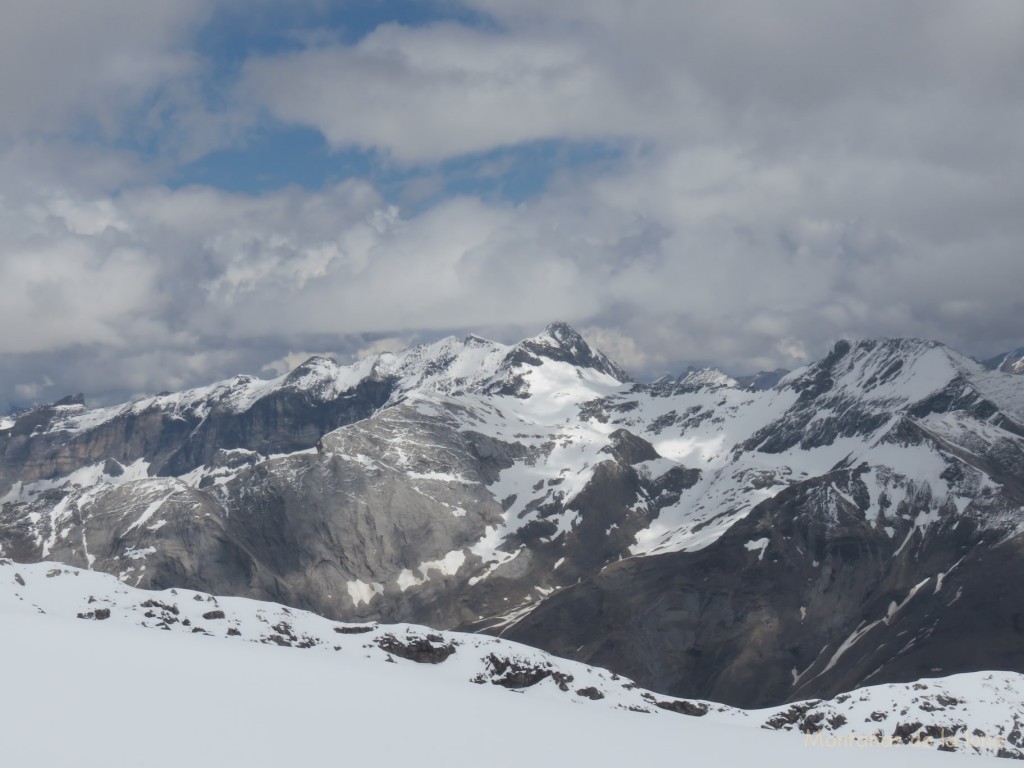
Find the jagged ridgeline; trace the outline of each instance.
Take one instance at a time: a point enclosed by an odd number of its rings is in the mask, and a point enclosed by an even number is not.
[[[982,365],[932,341],[840,342],[825,359],[793,373],[774,372],[741,383],[713,369],[640,385],[564,323],[533,338],[509,347],[472,336],[370,357],[348,367],[316,357],[275,381],[246,377],[111,408],[91,409],[75,398],[0,421],[0,555],[22,562],[50,559],[113,574],[134,587],[191,589],[274,600],[345,621],[413,622],[437,628],[486,631],[619,672],[661,693],[756,707],[830,695],[859,686],[988,669],[1024,670],[1024,412],[1024,383],[1013,355]]]

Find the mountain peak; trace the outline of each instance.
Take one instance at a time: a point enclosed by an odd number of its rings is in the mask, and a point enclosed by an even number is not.
[[[284,383],[297,386],[309,385],[312,380],[331,379],[337,375],[339,366],[333,359],[320,355],[313,355],[288,373]]]
[[[706,368],[690,371],[679,378],[677,385],[682,390],[696,391],[702,389],[734,388],[738,386],[738,382],[717,368]]]
[[[560,343],[573,343],[584,342],[582,336],[573,328],[569,324],[562,321],[555,321],[547,325],[541,335],[548,335],[555,339]]]
[[[859,355],[876,354],[895,354],[915,356],[937,348],[948,349],[940,342],[935,340],[913,337],[892,337],[894,338],[874,339],[846,338],[838,340],[829,355],[824,359],[835,361],[852,352]]]
[[[467,346],[491,346],[496,343],[491,340],[487,339],[476,334],[471,333],[463,338],[463,344]]]
[[[610,376],[620,382],[627,382],[633,380],[626,372],[600,351],[593,349],[579,333],[567,323],[558,321],[549,324],[542,333],[519,343],[510,355],[514,362],[535,365],[539,364],[539,358],[563,362],[582,368],[589,368]]]
[[[853,398],[863,402],[885,403],[887,409],[921,401],[948,387],[954,382],[981,369],[978,365],[937,341],[915,338],[895,338],[880,340],[840,340],[825,358],[787,376],[780,382],[782,386],[799,391],[801,407],[808,407],[826,393],[829,398]]]
[[[53,404],[55,407],[70,406],[85,406],[85,401],[83,393],[78,393],[66,396],[57,401]]]

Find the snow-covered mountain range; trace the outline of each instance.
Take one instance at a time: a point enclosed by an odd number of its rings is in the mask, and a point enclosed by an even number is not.
[[[338,620],[422,624],[441,629],[484,630],[627,676],[658,693],[756,707],[836,695],[860,686],[995,669],[1024,671],[1024,606],[1016,589],[1024,575],[1024,381],[1003,364],[991,370],[935,342],[911,340],[840,342],[825,359],[781,377],[767,389],[707,369],[652,384],[636,383],[568,326],[557,324],[511,347],[469,336],[368,358],[348,367],[316,357],[274,381],[240,377],[207,387],[97,410],[73,398],[0,422],[0,554],[21,563],[48,559],[112,574],[133,587],[190,589],[276,601]]]
[[[579,705],[589,714],[620,711],[620,728],[641,713],[672,721],[658,727],[661,734],[675,736],[692,721],[722,738],[758,742],[757,729],[790,733],[761,744],[783,752],[797,745],[852,752],[930,749],[973,755],[1024,758],[1024,675],[1012,673],[972,673],[911,684],[870,687],[826,701],[813,700],[762,710],[747,711],[709,702],[671,698],[645,690],[630,680],[602,669],[550,656],[542,651],[498,638],[434,630],[419,626],[341,623],[281,605],[179,589],[154,592],[129,587],[111,576],[50,563],[20,564],[0,560],[0,610],[5,620],[0,635],[8,646],[14,631],[31,635],[42,630],[59,637],[75,637],[71,622],[103,625],[92,630],[91,642],[116,647],[130,636],[135,644],[132,655],[146,657],[159,644],[142,642],[142,628],[193,638],[191,648],[176,651],[195,663],[197,644],[268,645],[279,649],[271,664],[291,661],[285,649],[306,651],[328,675],[333,668],[344,672],[345,690],[332,692],[335,699],[352,699],[351,680],[360,672],[387,688],[390,663],[398,667],[391,676],[406,676],[402,694],[428,698],[439,693],[449,698],[473,700],[475,685],[523,694],[533,704]],[[16,702],[38,684],[31,679],[23,691],[19,675],[5,687],[5,699]],[[53,660],[29,647],[17,661],[18,665],[52,665]],[[216,684],[221,676],[217,669],[204,664],[201,676]],[[303,699],[318,698],[319,692],[304,689]],[[478,756],[458,751],[467,764]],[[264,677],[266,664],[260,664],[256,680]],[[461,720],[457,724],[462,731],[474,730]],[[122,671],[132,660],[120,659]]]

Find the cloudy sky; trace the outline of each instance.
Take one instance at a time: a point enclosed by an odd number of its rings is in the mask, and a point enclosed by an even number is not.
[[[207,382],[241,372],[271,375],[313,353],[355,354],[471,330],[506,342],[534,334],[553,319],[569,321],[627,368],[646,376],[711,361],[737,373],[805,363],[841,337],[926,336],[981,357],[1024,344],[1024,6],[1017,0],[735,0],[705,4],[659,0],[322,0],[6,0],[0,39],[0,411],[82,390],[94,404]]]

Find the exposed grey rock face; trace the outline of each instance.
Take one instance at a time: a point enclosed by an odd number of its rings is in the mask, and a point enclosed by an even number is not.
[[[500,634],[628,674],[650,689],[754,707],[834,693],[860,685],[989,668],[1024,670],[1024,623],[1009,585],[1024,572],[1024,379],[987,369],[931,341],[840,342],[828,357],[759,391],[710,368],[649,385],[636,384],[567,325],[558,324],[511,348],[475,337],[453,339],[344,366],[316,357],[274,382],[242,377],[197,390],[94,411],[76,399],[31,411],[0,430],[0,554],[22,562],[49,558],[114,574],[133,586],[184,588],[269,599],[343,620],[407,621]]]
[[[198,391],[184,407],[177,396],[156,397],[125,408],[87,429],[65,429],[63,425],[90,418],[82,402],[62,402],[33,410],[17,418],[11,429],[0,433],[0,493],[8,491],[15,482],[27,483],[66,476],[83,467],[114,460],[124,466],[144,458],[152,475],[179,475],[215,461],[220,452],[240,449],[264,455],[288,453],[313,447],[324,432],[367,418],[386,403],[393,392],[395,382],[388,378],[363,380],[336,398],[324,401],[315,392],[293,384],[297,374],[303,371],[302,365],[279,387],[241,411],[234,407],[232,397],[256,380],[243,376],[207,393]]]
[[[658,681],[657,690],[745,706],[823,696],[882,681],[907,681],[974,668],[1019,669],[1024,662],[1024,615],[1015,593],[1024,573],[1022,539],[982,530],[978,518],[1000,515],[1020,499],[994,498],[964,518],[950,510],[926,530],[913,523],[928,507],[906,507],[892,536],[852,500],[866,497],[858,471],[841,470],[797,485],[758,506],[755,511],[706,549],[622,561],[548,599],[502,636],[617,670],[640,681]]]

